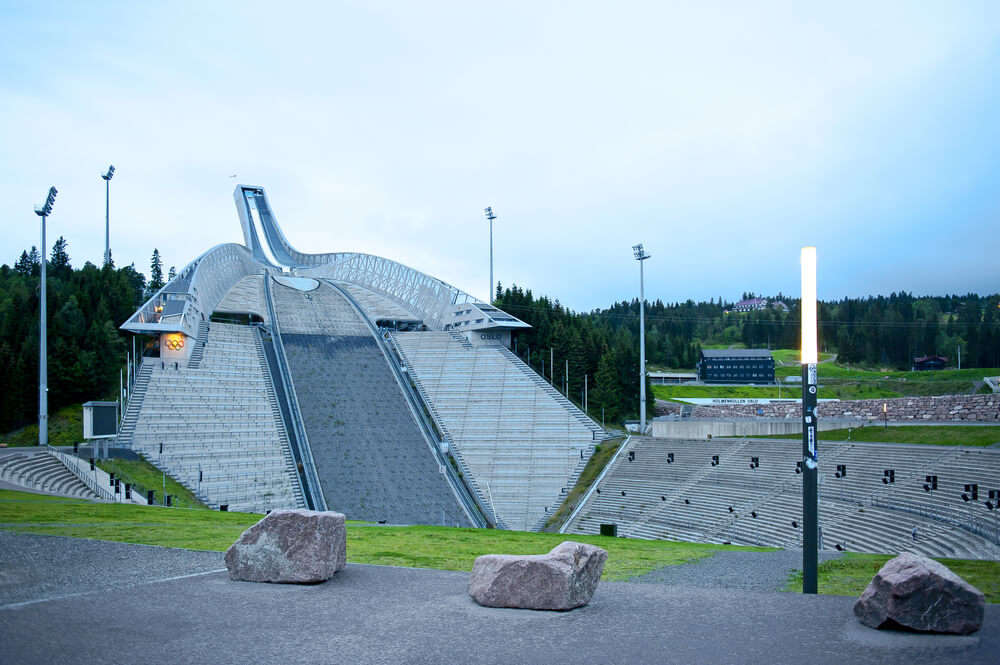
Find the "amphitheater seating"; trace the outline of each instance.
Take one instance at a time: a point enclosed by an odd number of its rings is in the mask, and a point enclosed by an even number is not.
[[[329,508],[345,513],[351,519],[384,520],[393,523],[463,525],[470,524],[444,476],[405,399],[401,389],[371,331],[348,301],[326,283],[314,291],[302,292],[275,284],[272,291],[283,343],[320,482]]]
[[[502,347],[473,347],[460,334],[447,332],[405,332],[391,335],[408,368],[411,377],[431,407],[432,416],[452,445],[452,451],[471,475],[478,492],[487,505],[492,505],[505,527],[523,530],[540,528],[560,503],[565,490],[572,487],[593,451],[594,445],[604,438],[604,431]]]
[[[209,505],[229,504],[230,510],[260,511],[304,506],[285,432],[275,407],[257,331],[253,327],[216,323],[209,325],[201,362],[197,367],[173,366],[152,358],[144,359],[143,370],[151,373],[131,439],[131,448],[172,475]]]
[[[0,480],[29,489],[44,493],[91,500],[99,500],[98,496],[70,471],[52,453],[31,451],[6,453],[0,456]]]
[[[629,445],[635,460],[622,453],[566,531],[574,533],[598,533],[601,523],[617,523],[619,536],[787,547],[801,546],[801,476],[795,473],[795,464],[801,457],[800,441],[749,439],[680,440],[633,438]],[[912,551],[930,555],[972,558],[995,557],[993,516],[985,507],[986,489],[1000,486],[1000,451],[930,446],[823,442],[820,461],[820,518],[825,550],[839,545],[850,551],[879,552]],[[981,502],[964,502],[960,497],[965,483],[978,483]],[[925,475],[938,475],[938,491],[924,492]],[[881,482],[886,469],[895,471],[895,484]],[[841,478],[834,477],[838,463],[847,465],[847,475]],[[750,457],[759,457],[760,466],[751,470]],[[910,531],[916,526],[919,538],[914,542]],[[668,453],[674,453],[674,463],[667,463]],[[720,464],[710,464],[716,454]]]

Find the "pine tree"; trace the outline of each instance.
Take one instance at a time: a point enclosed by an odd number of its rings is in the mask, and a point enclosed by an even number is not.
[[[26,251],[22,251],[21,256],[15,264],[14,268],[17,273],[23,276],[28,276],[32,274],[34,265],[32,263],[31,259]],[[38,252],[33,246],[32,248],[33,252]]]
[[[158,249],[155,248],[151,258],[151,268],[150,279],[147,288],[148,294],[151,296],[161,289],[164,285],[163,279],[162,262]]]
[[[176,270],[174,266],[171,266],[168,273],[168,282],[173,281],[176,277]]]
[[[595,380],[595,385],[589,397],[592,407],[591,411],[596,415],[602,409],[606,421],[615,422],[620,414],[620,389],[615,359],[605,343],[601,351],[601,355]]]
[[[71,269],[70,260],[67,251],[68,244],[64,237],[60,236],[53,245],[50,261],[50,265],[54,271],[67,271]]]

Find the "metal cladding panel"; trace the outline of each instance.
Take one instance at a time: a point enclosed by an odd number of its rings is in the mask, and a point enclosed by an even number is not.
[[[208,318],[231,287],[244,277],[277,268],[292,268],[297,275],[353,282],[389,299],[420,316],[428,327],[439,330],[451,329],[465,331],[499,328],[529,328],[527,324],[438,279],[394,261],[373,255],[356,253],[305,254],[292,247],[278,225],[262,187],[238,185],[233,193],[247,247],[235,244],[218,245],[188,264],[179,275],[145,303],[121,328],[135,333],[158,334],[168,332],[180,332],[196,338],[198,322]],[[247,196],[253,196],[264,238],[257,233]],[[472,316],[457,317],[454,308],[461,305],[473,312]],[[484,312],[479,306],[486,307],[496,313]]]
[[[176,278],[164,286],[121,326],[122,329],[137,333],[156,334],[171,332],[181,332],[192,338],[196,337],[198,323],[209,318],[212,312],[231,287],[244,277],[266,271],[266,266],[255,259],[246,247],[233,243],[227,243],[210,249],[183,268]]]
[[[272,211],[265,190],[259,186],[237,185],[234,195],[246,242],[255,258],[266,261],[262,240],[266,242],[274,260],[304,276],[333,279],[358,284],[390,299],[420,315],[428,326],[439,330],[456,328],[454,313],[449,311],[455,304],[486,305],[472,296],[435,278],[391,260],[367,254],[349,253],[307,254],[294,249],[284,235]],[[478,309],[478,314],[471,321],[463,321],[464,331],[498,327],[515,328],[527,328],[527,324],[499,310],[495,319]],[[256,232],[248,197],[253,197],[264,239]]]

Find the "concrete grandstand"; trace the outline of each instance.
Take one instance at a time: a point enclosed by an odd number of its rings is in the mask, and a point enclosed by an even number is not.
[[[627,537],[801,548],[802,482],[795,465],[802,459],[801,441],[760,439],[677,439],[633,437],[619,452],[564,526],[564,533],[597,534],[602,524],[615,524],[618,535]],[[1000,553],[1000,522],[996,510],[988,510],[986,489],[977,499],[961,497],[967,484],[990,489],[1000,488],[1000,450],[946,446],[833,442],[823,442],[819,505],[823,549],[865,552],[893,552],[910,551],[930,556],[996,559]],[[891,483],[886,472],[892,470]]]
[[[171,473],[209,505],[239,510],[302,507],[343,511],[352,520],[539,529],[572,485],[606,432],[508,351],[513,330],[529,327],[524,322],[433,277],[382,257],[352,253],[308,254],[293,249],[278,226],[263,188],[239,185],[234,196],[246,244],[217,245],[194,260],[122,325],[122,329],[156,338],[158,351],[145,355],[132,383],[117,446],[130,448]]]

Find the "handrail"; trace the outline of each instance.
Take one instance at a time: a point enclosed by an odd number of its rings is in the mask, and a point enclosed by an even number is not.
[[[287,363],[287,359],[281,337],[280,328],[273,302],[270,285],[270,275],[266,273],[264,281],[264,292],[272,328],[272,337],[276,362],[288,405],[289,413],[296,439],[296,445],[292,447],[297,460],[303,467],[305,497],[313,510],[326,511],[327,507],[322,491],[301,413],[300,407]]]
[[[592,433],[592,441],[599,442],[614,437],[578,406],[569,398],[539,376],[536,370],[509,349],[500,345],[501,353],[518,367],[527,373],[530,379],[540,385],[544,391],[555,399]]]
[[[450,456],[458,467],[457,473],[464,486],[468,489],[480,510],[487,516],[492,514],[494,528],[504,529],[508,528],[501,517],[497,514],[491,498],[484,495],[481,489],[474,489],[462,478],[469,477],[476,484],[475,476],[462,456],[460,448],[453,445],[453,441],[446,425],[440,421],[440,417],[430,398],[422,384],[413,373],[407,371],[407,384],[409,388],[416,396],[418,401],[425,406],[431,424],[434,430],[440,433],[440,441],[448,443]],[[390,333],[388,340],[401,366],[410,366],[405,353],[398,344],[396,337]],[[486,498],[490,498],[490,511],[486,510]]]
[[[477,527],[484,528],[490,524],[485,511],[477,502],[474,495],[459,478],[441,451],[440,440],[435,434],[434,429],[427,421],[422,401],[419,395],[415,395],[407,377],[403,376],[398,364],[394,359],[391,351],[373,323],[365,314],[353,296],[330,280],[322,280],[345,298],[368,327],[400,387],[411,411],[429,448],[441,467],[445,469],[445,476],[453,493],[471,522]],[[494,523],[496,518],[494,511]]]
[[[79,458],[74,457],[72,463],[67,459],[70,455],[46,443],[47,450],[69,471],[101,499],[105,501],[114,503],[119,502],[114,493],[97,481],[94,475],[85,473],[80,470],[78,462]]]
[[[263,346],[264,342],[263,338],[264,332],[262,326],[256,326],[256,344],[262,360],[266,369],[267,386],[277,405],[278,415],[285,430],[285,437],[294,463],[297,461],[292,443],[292,437],[288,436],[288,429],[289,425],[286,421],[274,383],[274,378],[270,368],[270,364],[266,353]],[[301,476],[296,469],[295,475],[295,481],[303,500],[306,500],[307,493]]]
[[[565,533],[569,526],[581,511],[593,493],[598,487],[619,457],[629,444],[632,434],[628,434],[612,458],[594,481],[591,486],[571,513],[560,528],[558,533]]]

